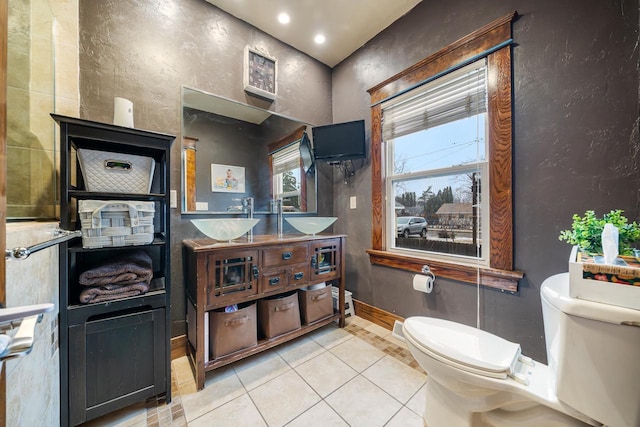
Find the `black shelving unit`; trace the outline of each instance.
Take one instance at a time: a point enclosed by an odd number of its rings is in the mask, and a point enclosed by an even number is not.
[[[59,303],[61,426],[74,426],[148,398],[164,394],[167,402],[171,401],[170,358],[170,272],[169,182],[170,148],[175,136],[51,114],[60,127],[60,225],[62,229],[71,230],[81,229],[78,213],[78,200],[129,200],[154,202],[154,240],[146,245],[84,249],[80,238],[60,244],[59,269]],[[81,304],[79,300],[79,275],[100,261],[111,258],[132,249],[142,249],[152,257],[154,273],[150,291],[138,296],[91,304]],[[150,157],[156,161],[150,194],[107,193],[87,191],[76,155],[78,149],[88,149]]]

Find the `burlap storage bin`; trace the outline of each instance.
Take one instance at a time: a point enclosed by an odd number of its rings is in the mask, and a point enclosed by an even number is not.
[[[227,313],[222,309],[211,311],[209,313],[209,332],[210,354],[215,358],[257,345],[256,303],[249,303],[248,304],[239,306],[238,311]]]
[[[258,322],[260,331],[263,336],[267,338],[272,338],[301,328],[300,314],[297,291],[292,293],[280,295],[273,297],[262,299],[258,301]]]
[[[326,286],[326,287],[314,290],[299,290],[298,294],[301,314],[303,323],[308,324],[327,317],[333,314],[332,291],[332,286]]]

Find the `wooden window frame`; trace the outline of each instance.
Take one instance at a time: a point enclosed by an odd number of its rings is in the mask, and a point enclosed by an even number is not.
[[[184,185],[183,190],[185,193],[183,209],[187,211],[193,211],[197,210],[196,205],[196,146],[199,139],[192,137],[184,136],[182,147],[183,151]]]
[[[436,275],[467,283],[477,284],[479,279],[481,285],[513,293],[518,292],[518,281],[524,273],[513,270],[512,144],[513,139],[512,112],[511,25],[517,16],[515,11],[486,25],[368,90],[371,100],[372,233],[372,248],[367,250],[372,264],[385,266],[419,273],[423,265],[427,264]],[[487,59],[489,171],[490,193],[490,267],[470,265],[432,259],[427,256],[410,256],[385,250],[385,224],[384,153],[382,148],[381,103],[388,99],[433,79],[453,68],[475,61],[483,57]]]

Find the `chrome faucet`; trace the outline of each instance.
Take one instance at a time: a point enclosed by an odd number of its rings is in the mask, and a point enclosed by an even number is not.
[[[243,209],[247,214],[247,218],[252,219],[254,214],[254,198],[252,197],[246,197],[242,199],[242,203]],[[249,242],[253,242],[253,226],[248,232],[247,234],[248,240]]]
[[[278,239],[282,239],[283,237],[283,199],[281,198],[277,198],[276,202],[277,220],[277,231]]]

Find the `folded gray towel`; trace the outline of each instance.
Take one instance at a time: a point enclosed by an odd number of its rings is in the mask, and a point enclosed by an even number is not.
[[[82,304],[96,303],[135,296],[146,293],[149,289],[149,284],[144,282],[140,283],[121,286],[116,285],[94,286],[89,286],[81,291],[79,299]]]
[[[145,252],[139,249],[139,251],[131,252],[110,261],[106,261],[95,267],[82,273],[79,278],[80,285],[87,286],[100,286],[112,284],[122,285],[137,284],[143,282],[148,285],[153,277],[152,258]]]

